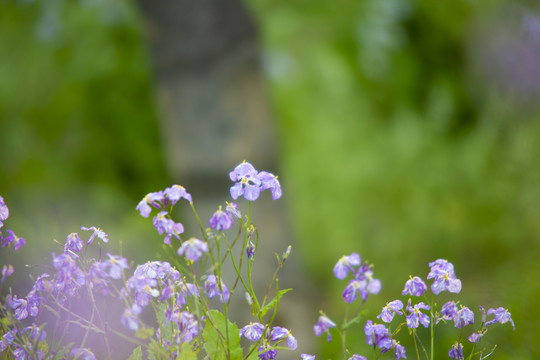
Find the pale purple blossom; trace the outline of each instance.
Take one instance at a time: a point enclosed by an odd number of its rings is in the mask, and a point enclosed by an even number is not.
[[[428,264],[431,268],[430,272],[427,278],[429,279],[433,278],[434,280],[431,286],[433,293],[437,295],[441,292],[446,290],[453,293],[459,293],[461,290],[461,282],[458,278],[457,280],[454,270],[453,264],[443,259],[439,259],[435,261]]]
[[[334,267],[333,270],[335,277],[339,279],[344,279],[350,271],[353,273],[357,270],[353,267],[361,265],[361,260],[360,255],[356,253],[351,254],[345,257],[345,255],[340,258]]]
[[[79,236],[78,233],[72,233],[67,236],[65,245],[64,246],[64,252],[66,253],[70,250],[75,252],[77,253],[81,251],[83,247],[84,244],[82,240]]]
[[[164,198],[164,193],[161,191],[157,192],[153,192],[146,195],[138,204],[136,208],[140,213],[140,215],[146,218],[150,215],[152,208],[150,205],[157,209],[161,209],[160,202],[163,202]]]
[[[291,334],[291,331],[285,328],[281,327],[274,327],[271,332],[270,337],[271,341],[278,341],[284,338],[288,339],[287,340],[287,346],[288,346],[290,350],[295,350],[297,347],[297,341],[295,337]]]
[[[425,283],[420,277],[416,276],[414,277],[410,277],[410,279],[406,282],[403,292],[402,290],[402,295],[406,295],[408,294],[414,296],[420,296],[424,294],[427,289],[427,285]]]
[[[183,186],[175,184],[170,187],[165,189],[164,193],[166,196],[166,200],[171,202],[173,206],[174,205],[181,199],[183,198],[191,203],[193,202],[191,194],[189,194]]]
[[[468,341],[472,343],[478,343],[483,336],[484,334],[484,332],[482,331],[478,332],[475,332],[471,334],[468,338]]]
[[[277,177],[275,175],[265,171],[262,171],[257,175],[261,182],[261,190],[263,191],[270,188],[272,199],[277,200],[282,196],[282,192],[280,184]]]
[[[384,322],[389,323],[391,322],[395,314],[403,315],[404,314],[400,311],[403,307],[403,303],[399,300],[394,300],[394,301],[387,303],[385,307],[384,305],[382,312],[376,317],[384,321]]]
[[[488,309],[487,315],[488,314],[489,315],[493,314],[495,317],[491,320],[486,322],[485,325],[488,326],[492,325],[496,323],[500,323],[503,324],[507,322],[510,322],[514,330],[515,330],[515,326],[513,321],[511,317],[511,313],[506,309],[502,307],[500,307],[496,309],[492,308]]]
[[[209,221],[209,225],[211,229],[222,230],[227,230],[231,228],[234,222],[233,218],[229,213],[222,210],[221,206],[220,206],[217,211],[213,214]]]
[[[88,245],[92,243],[95,238],[96,237],[100,239],[105,243],[108,243],[108,235],[101,229],[93,226],[91,227],[81,227],[82,230],[90,231],[94,231],[90,237],[87,241]]]
[[[454,318],[454,323],[455,327],[460,328],[461,328],[467,325],[474,323],[474,313],[468,308],[463,306],[459,309]]]
[[[209,250],[208,244],[204,241],[192,237],[188,240],[183,242],[177,252],[180,256],[184,255],[189,260],[193,262],[197,261],[202,257],[203,253],[207,253]]]
[[[319,336],[326,332],[327,334],[327,340],[330,341],[332,340],[329,330],[331,328],[336,327],[336,324],[326,316],[322,314],[319,318],[317,323],[313,326],[314,332],[316,336]]]
[[[14,272],[14,267],[10,264],[6,265],[5,264],[2,268],[1,273],[2,276],[0,280],[0,283],[3,283],[7,277],[11,276]]]
[[[368,359],[364,356],[356,354],[354,354],[347,360],[366,360]]]
[[[244,161],[244,162],[236,166],[234,170],[230,172],[229,177],[235,184],[230,189],[231,197],[236,200],[238,197],[242,196],[250,201],[254,201],[259,197],[261,189],[261,180],[259,179],[257,170],[249,163]]]
[[[419,324],[422,324],[426,329],[429,325],[430,321],[430,317],[420,311],[421,310],[428,310],[431,308],[427,305],[422,302],[411,306],[410,300],[407,305],[407,310],[408,314],[406,318],[406,322],[408,327],[412,329],[413,328],[418,328]]]
[[[209,275],[207,279],[204,284],[204,287],[208,298],[212,298],[218,295],[220,303],[228,302],[230,294],[226,285],[220,280],[219,284],[215,275]]]
[[[244,336],[246,338],[251,341],[258,341],[262,335],[265,329],[265,326],[257,322],[253,323],[254,322],[250,322],[249,324],[240,329],[240,336]]]
[[[369,320],[365,324],[364,332],[366,336],[366,340],[367,344],[371,346],[375,346],[381,349],[385,349],[387,350],[391,348],[392,344],[390,337],[389,331],[384,325],[380,324],[376,324]]]
[[[461,343],[455,342],[457,343],[454,343],[448,353],[449,357],[456,360],[462,360],[464,359],[463,352],[463,346]]]

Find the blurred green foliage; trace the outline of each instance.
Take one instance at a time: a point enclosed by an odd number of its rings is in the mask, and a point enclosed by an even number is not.
[[[369,315],[376,316],[383,302],[397,298],[408,275],[427,276],[428,262],[441,257],[452,261],[463,283],[462,302],[474,308],[505,306],[512,312],[517,331],[505,325],[489,331],[488,344],[497,343],[496,359],[530,359],[539,357],[540,313],[536,304],[540,294],[540,220],[540,169],[537,158],[540,151],[539,92],[525,95],[491,82],[482,70],[491,65],[478,60],[486,38],[503,18],[511,29],[527,13],[539,15],[533,4],[498,1],[363,0],[359,1],[252,0],[248,1],[259,23],[272,98],[280,131],[284,194],[292,209],[294,229],[298,239],[295,252],[324,290],[319,303],[331,315],[332,305],[341,303],[340,293],[345,284],[332,279],[331,268],[340,256],[355,251],[375,265],[375,275],[383,281],[383,291],[368,302]],[[37,239],[48,252],[51,238],[61,240],[77,226],[100,225],[113,237],[124,241],[124,254],[138,260],[147,255],[125,245],[127,241],[157,239],[151,228],[137,220],[134,204],[144,193],[170,185],[164,167],[141,20],[134,4],[128,0],[106,1],[9,1],[0,2],[0,190],[12,212],[9,228],[22,229],[29,245]],[[447,333],[437,339],[443,349],[437,358],[443,358],[457,333]],[[350,351],[365,351],[361,329],[352,345]],[[335,358],[333,345],[326,346],[320,358]],[[48,254],[31,246],[26,247],[48,261]],[[314,308],[312,320],[315,324],[318,308]]]
[[[540,356],[536,339],[540,338],[540,312],[535,304],[540,294],[538,257],[540,253],[540,172],[537,156],[540,152],[540,92],[524,94],[512,90],[512,84],[496,86],[481,70],[491,64],[478,63],[477,54],[498,28],[516,29],[518,40],[523,36],[522,19],[527,16],[539,17],[538,8],[527,8],[525,3],[409,0],[319,1],[277,1],[251,0],[250,4],[258,18],[265,48],[273,100],[281,128],[285,191],[292,207],[303,260],[312,275],[332,291],[324,294],[324,310],[341,301],[340,294],[345,283],[332,280],[331,267],[341,255],[356,251],[375,265],[375,273],[383,282],[383,293],[369,301],[370,315],[374,317],[385,302],[398,297],[409,274],[426,277],[429,262],[441,257],[452,261],[463,281],[462,302],[478,311],[477,306],[510,308],[518,328],[514,333],[509,326],[492,331],[487,338],[489,344],[498,343],[495,359],[532,359]],[[441,352],[436,358],[446,358],[448,349],[457,333],[440,337]],[[507,55],[520,67],[520,53]],[[535,47],[540,41],[540,32],[532,36]],[[331,346],[324,355],[330,357],[336,349]],[[529,74],[538,81],[538,72]],[[360,328],[359,343],[364,342]]]

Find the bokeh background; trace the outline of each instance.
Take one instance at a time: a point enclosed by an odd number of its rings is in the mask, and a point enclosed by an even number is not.
[[[384,303],[398,297],[409,275],[427,276],[429,262],[442,257],[453,262],[464,287],[458,298],[477,313],[478,305],[509,308],[516,324],[516,332],[507,325],[491,329],[486,338],[486,349],[497,343],[494,359],[539,359],[540,311],[537,304],[540,297],[540,92],[540,7],[536,1],[339,0],[334,2],[311,0],[249,0],[244,3],[257,31],[262,72],[276,138],[277,167],[283,188],[295,256],[308,280],[318,288],[305,306],[312,306],[313,317],[304,319],[310,329],[322,308],[336,320],[343,315],[340,295],[345,283],[333,279],[331,269],[340,256],[355,251],[374,265],[375,276],[383,281],[383,290],[365,305],[373,318]],[[169,160],[191,157],[191,152],[168,154],[156,92],[152,48],[143,6],[129,0],[0,1],[0,191],[11,210],[6,226],[27,240],[27,247],[9,260],[21,264],[49,263],[50,254],[67,235],[81,226],[99,225],[109,233],[111,252],[120,252],[137,262],[151,259],[161,240],[133,208],[144,195],[177,181]],[[337,345],[317,338],[309,347],[323,358],[339,358]],[[438,338],[442,359],[458,333],[449,331]],[[360,327],[349,350],[367,353]],[[10,286],[25,288],[24,278]]]

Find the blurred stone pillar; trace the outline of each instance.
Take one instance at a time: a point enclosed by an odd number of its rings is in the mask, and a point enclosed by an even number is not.
[[[243,4],[237,0],[138,0],[146,21],[155,73],[157,92],[161,114],[164,144],[168,167],[174,182],[184,185],[191,194],[204,226],[217,206],[231,200],[228,189],[232,185],[227,174],[244,159],[250,162],[259,170],[266,170],[278,174],[276,138],[261,71],[260,52],[255,25]],[[273,202],[266,191],[253,205],[254,221],[261,235],[254,273],[256,286],[260,292],[265,290],[277,263],[273,252],[283,253],[292,240],[287,218],[284,198]],[[280,288],[294,287],[294,291],[287,294],[281,303],[278,321],[283,326],[290,326],[297,337],[311,339],[309,319],[318,315],[306,303],[306,282],[292,254],[280,276]],[[250,312],[244,303],[237,309],[247,322]],[[197,228],[192,223],[191,229],[195,235]],[[243,299],[243,290],[237,297]]]

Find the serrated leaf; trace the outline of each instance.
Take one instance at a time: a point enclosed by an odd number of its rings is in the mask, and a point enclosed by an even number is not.
[[[275,297],[267,304],[260,310],[259,315],[262,317],[271,309],[275,307],[277,300],[281,298],[283,295],[293,289],[290,288],[288,289],[279,290],[277,296]]]
[[[142,355],[143,357],[141,346],[138,346],[138,347],[134,349],[132,353],[129,357],[128,360],[142,360]]]
[[[243,356],[243,352],[240,343],[239,329],[235,324],[226,319],[222,313],[216,310],[210,310],[208,315],[203,334],[204,342],[204,349],[206,352],[207,357],[213,360],[225,360],[228,358],[227,354],[230,353],[230,360],[241,360]]]

